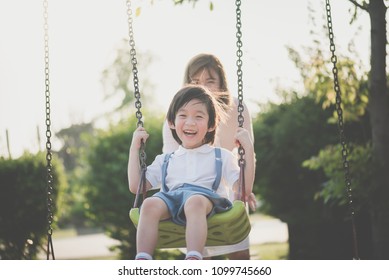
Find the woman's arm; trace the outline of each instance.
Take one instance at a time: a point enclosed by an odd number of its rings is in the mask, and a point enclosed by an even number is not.
[[[163,150],[162,148],[163,153],[171,153],[177,150],[179,146],[179,145],[174,138],[168,124],[166,119],[163,125],[163,132],[162,130],[163,136]]]
[[[242,114],[244,119],[243,124],[243,128],[247,130],[250,139],[252,143],[252,145],[251,143],[252,149],[248,147],[246,148],[245,149],[245,159],[248,155],[249,152],[251,157],[252,156],[254,161],[254,165],[252,169],[248,170],[246,168],[246,172],[250,172],[250,174],[246,175],[245,173],[245,177],[253,178],[253,183],[255,178],[256,161],[256,157],[254,147],[254,137],[252,121],[251,115],[245,103],[243,101],[243,107],[244,109]],[[248,202],[249,206],[252,211],[255,211],[257,206],[256,203],[256,199],[254,193],[247,193],[247,191],[245,195],[249,197],[245,200]],[[238,99],[234,99],[235,103],[234,105],[237,107],[233,108],[237,111],[238,101],[239,103]],[[236,119],[238,115],[238,113],[237,112],[236,115]],[[247,183],[247,178],[246,181]]]
[[[243,112],[244,121],[243,124],[243,128],[245,128],[249,133],[250,138],[253,144],[254,144],[254,137],[252,121],[251,115],[245,103],[243,102],[244,109]]]
[[[255,177],[255,156],[253,143],[251,139],[249,131],[244,128],[238,128],[235,139],[236,139],[237,145],[241,144],[245,152],[244,156],[245,164],[244,168],[245,184],[245,190],[246,196],[245,200],[250,202],[250,198],[252,191],[253,186]]]

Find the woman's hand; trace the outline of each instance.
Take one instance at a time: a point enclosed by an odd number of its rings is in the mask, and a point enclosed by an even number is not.
[[[254,193],[251,193],[246,199],[246,200],[248,203],[250,209],[254,212],[255,212],[257,207],[257,203],[256,198]]]

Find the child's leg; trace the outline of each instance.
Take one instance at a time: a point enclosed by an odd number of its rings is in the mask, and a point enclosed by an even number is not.
[[[137,230],[137,253],[146,253],[152,255],[157,244],[158,238],[158,226],[160,220],[169,218],[170,216],[168,209],[165,203],[162,199],[155,197],[152,197],[145,199],[141,207],[139,222]]]
[[[184,208],[187,223],[186,230],[186,238],[187,250],[188,252],[193,251],[202,252],[205,245],[206,240],[207,236],[207,221],[206,216],[212,209],[212,204],[209,199],[202,195],[192,195],[186,202]]]

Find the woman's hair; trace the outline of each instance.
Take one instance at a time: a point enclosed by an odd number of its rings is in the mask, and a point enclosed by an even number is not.
[[[180,108],[184,106],[189,102],[194,99],[199,100],[206,107],[209,117],[208,124],[208,128],[216,128],[213,130],[206,133],[204,140],[204,144],[208,143],[212,145],[215,139],[216,129],[218,124],[225,116],[224,110],[220,106],[210,91],[206,88],[202,86],[198,85],[187,85],[178,91],[173,98],[172,102],[170,104],[167,114],[167,120],[169,124],[175,124],[176,115]],[[181,145],[182,143],[181,139],[179,138],[175,129],[171,129],[172,134],[175,140]]]
[[[219,59],[215,56],[211,54],[198,54],[191,59],[187,65],[185,70],[184,79],[184,84],[190,84],[193,76],[204,70],[208,70],[213,69],[217,74],[219,78],[220,82],[219,89],[220,87],[220,92],[213,92],[215,97],[223,106],[225,111],[228,106],[230,106],[231,102],[231,95],[228,89],[226,74],[223,66]]]

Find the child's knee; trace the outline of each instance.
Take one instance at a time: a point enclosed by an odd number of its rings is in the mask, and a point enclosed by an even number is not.
[[[184,207],[185,213],[190,212],[196,212],[204,210],[208,213],[211,209],[211,205],[212,205],[209,199],[202,195],[194,195],[187,199],[187,200]]]
[[[147,213],[147,215],[157,214],[161,214],[163,211],[164,206],[163,204],[164,202],[159,199],[153,198],[146,198],[143,202],[141,208],[141,215],[143,211],[143,213]]]

